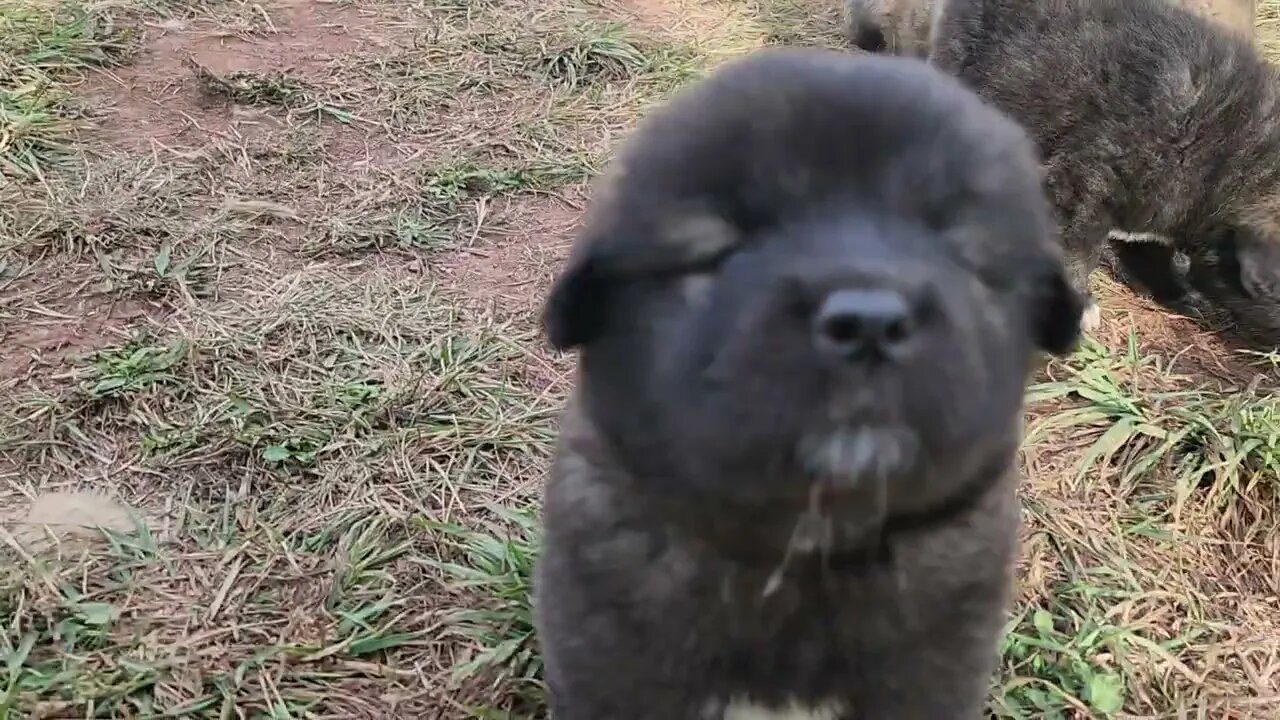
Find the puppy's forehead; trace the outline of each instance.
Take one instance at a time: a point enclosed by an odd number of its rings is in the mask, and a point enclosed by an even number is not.
[[[916,219],[947,213],[956,208],[976,208],[991,216],[1017,216],[1024,227],[1035,227],[1043,198],[1038,167],[1030,141],[1017,124],[984,103],[957,81],[919,61],[806,49],[770,49],[728,63],[650,114],[636,129],[604,177],[598,179],[579,248],[602,262],[634,272],[680,267],[734,247],[739,242],[820,208],[861,208]],[[989,243],[979,233],[964,242]],[[996,232],[992,239],[1020,232]]]
[[[857,55],[817,49],[767,49],[727,64],[668,104],[666,130],[679,125],[695,140],[701,135],[735,127],[758,144],[773,143],[797,149],[820,142],[825,147],[868,148],[876,139],[890,144],[873,149],[889,149],[935,135],[946,135],[960,144],[959,151],[977,152],[991,145],[1030,145],[1030,140],[1014,121],[982,100],[957,79],[913,58],[873,55]]]
[[[1038,183],[1034,150],[1021,128],[950,77],[917,60],[849,54],[823,50],[769,49],[727,64],[650,116],[638,129],[621,156],[629,171],[623,182],[631,191],[665,193],[672,198],[686,198],[693,194],[738,196],[735,211],[749,221],[753,205],[784,211],[788,200],[809,205],[822,193],[841,193],[853,189],[873,196],[885,188],[885,180],[917,179],[915,193],[953,191],[958,183],[978,192],[1007,182]],[[937,178],[937,163],[944,159],[957,168]]]

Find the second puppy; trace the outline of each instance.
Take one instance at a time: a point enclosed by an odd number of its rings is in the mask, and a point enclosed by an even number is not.
[[[1262,347],[1280,347],[1280,75],[1246,40],[1163,0],[942,0],[929,63],[953,75],[1022,124],[1036,141],[1045,165],[1045,185],[1056,210],[1073,285],[1087,293],[1087,277],[1099,263],[1112,227],[1141,233],[1155,242],[1130,243],[1136,257],[1121,260],[1154,278],[1173,276],[1173,252],[1181,249],[1191,261],[1186,281],[1202,293],[1209,304],[1228,310],[1245,336]]]
[[[845,0],[846,35],[849,43],[863,50],[924,58],[928,55],[930,34],[942,0]],[[1167,0],[1175,5],[1216,22],[1221,26],[1248,39],[1253,39],[1256,16],[1256,0]]]

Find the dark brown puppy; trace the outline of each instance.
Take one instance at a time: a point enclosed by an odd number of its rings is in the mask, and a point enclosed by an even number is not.
[[[1263,347],[1280,346],[1280,80],[1275,69],[1263,62],[1246,39],[1164,0],[943,0],[934,31],[930,63],[954,75],[1021,123],[1036,141],[1046,167],[1046,188],[1054,204],[1074,285],[1081,290],[1102,256],[1109,229],[1117,228],[1170,242],[1127,243],[1119,247],[1121,264],[1172,294],[1184,279],[1212,305],[1228,309],[1244,334]],[[1190,272],[1180,281],[1174,268],[1174,253],[1181,250],[1190,258]]]
[[[727,65],[646,118],[596,195],[570,260],[551,292],[545,320],[554,346],[581,350],[577,392],[565,417],[545,500],[545,545],[537,568],[536,618],[556,720],[735,720],[765,710],[809,713],[790,717],[895,720],[977,719],[984,701],[1003,617],[1017,522],[1014,469],[1025,377],[1040,351],[1067,352],[1077,340],[1082,302],[1066,280],[1031,144],[1021,129],[947,76],[918,61],[811,50],[770,50]]]

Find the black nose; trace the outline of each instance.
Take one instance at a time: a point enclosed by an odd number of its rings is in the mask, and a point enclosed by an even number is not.
[[[822,352],[848,360],[882,359],[891,358],[909,340],[913,327],[910,305],[901,293],[885,289],[852,290],[846,289],[833,292],[825,298],[815,318],[815,339]]]

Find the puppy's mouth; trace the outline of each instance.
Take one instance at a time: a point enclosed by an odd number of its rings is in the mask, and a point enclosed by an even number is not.
[[[800,444],[799,454],[806,473],[811,478],[808,507],[796,520],[782,561],[771,575],[763,592],[767,597],[777,589],[789,565],[800,555],[828,558],[837,553],[865,561],[882,551],[881,533],[888,518],[888,489],[894,478],[908,471],[914,462],[919,442],[917,436],[904,428],[887,424],[842,425],[831,430],[806,437]]]
[[[881,486],[892,477],[906,470],[913,464],[918,444],[916,435],[904,428],[891,425],[870,425],[841,425],[832,430],[807,436],[802,440],[798,449],[800,459],[807,473],[831,492],[838,493],[866,489],[870,486]]]

